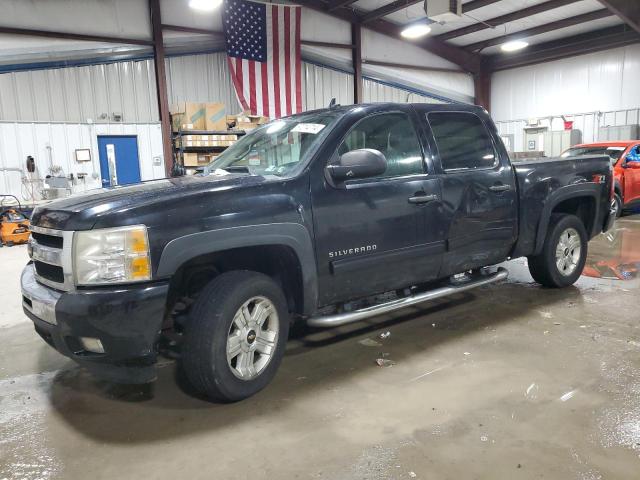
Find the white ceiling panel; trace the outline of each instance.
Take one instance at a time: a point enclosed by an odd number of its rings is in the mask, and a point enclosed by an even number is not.
[[[451,39],[449,42],[456,45],[465,45],[517,32],[553,22],[594,11],[603,9],[603,5],[595,0],[585,0],[544,12],[511,22],[491,28],[485,29],[474,33]],[[611,18],[616,18],[612,14]]]
[[[556,30],[555,31],[527,38],[527,42],[532,45],[569,37],[621,24],[622,22],[615,16],[601,19],[574,26]],[[502,53],[499,46],[493,46],[483,50],[482,54],[489,54]]]

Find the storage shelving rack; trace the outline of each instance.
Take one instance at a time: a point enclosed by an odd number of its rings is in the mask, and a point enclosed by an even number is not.
[[[182,130],[173,133],[172,138],[174,161],[174,166],[178,165],[186,170],[195,170],[203,166],[184,166],[183,159],[184,153],[221,153],[230,146],[215,146],[211,145],[203,146],[186,146],[182,137],[194,135],[214,135],[225,136],[236,135],[238,138],[246,134],[246,130]]]

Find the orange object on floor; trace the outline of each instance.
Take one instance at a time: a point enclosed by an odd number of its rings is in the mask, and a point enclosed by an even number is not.
[[[29,240],[30,234],[29,226],[30,224],[29,219],[18,210],[11,208],[6,208],[0,212],[0,241],[5,245],[23,244]]]

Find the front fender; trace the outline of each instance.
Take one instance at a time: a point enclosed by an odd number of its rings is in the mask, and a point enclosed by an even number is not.
[[[284,245],[293,249],[297,256],[301,266],[304,292],[304,314],[310,314],[316,309],[318,290],[316,265],[312,239],[308,231],[303,225],[295,223],[274,223],[243,226],[226,228],[190,234],[171,240],[163,249],[157,269],[157,277],[162,278],[169,278],[185,263],[194,258],[203,255],[236,248],[266,245]]]

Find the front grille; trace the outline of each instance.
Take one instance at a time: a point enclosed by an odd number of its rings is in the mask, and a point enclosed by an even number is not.
[[[41,283],[59,290],[68,291],[73,289],[71,259],[71,253],[73,232],[57,230],[31,225],[30,254],[36,270],[35,275],[37,280]]]
[[[64,283],[64,272],[61,266],[52,265],[42,262],[38,261],[34,261],[36,272],[38,276],[50,281],[62,284]]]
[[[63,248],[63,237],[59,236],[50,235],[36,232],[32,232],[32,236],[37,243],[44,246],[61,249]]]

